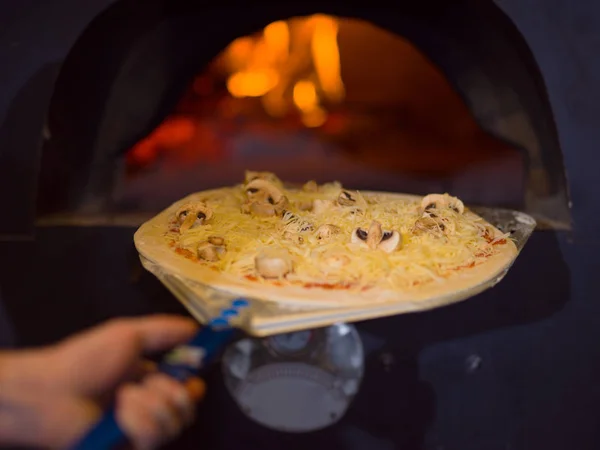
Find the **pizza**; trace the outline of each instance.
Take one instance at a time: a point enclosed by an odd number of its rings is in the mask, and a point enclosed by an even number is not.
[[[139,253],[166,271],[190,281],[252,298],[299,305],[352,305],[391,302],[449,302],[504,274],[518,254],[517,247],[510,237],[467,208],[459,198],[443,193],[422,196],[348,189],[337,182],[319,184],[314,181],[296,185],[285,183],[272,173],[247,171],[241,184],[194,193],[175,203],[139,228],[133,237]]]

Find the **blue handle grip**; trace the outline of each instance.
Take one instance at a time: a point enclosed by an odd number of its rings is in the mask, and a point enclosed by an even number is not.
[[[199,373],[201,369],[207,366],[217,354],[221,347],[229,341],[234,331],[229,325],[227,317],[221,317],[212,321],[211,325],[203,328],[185,345],[176,348],[159,364],[158,369],[182,382]],[[117,423],[113,406],[108,410],[97,424],[71,450],[107,450],[127,442],[127,438]]]

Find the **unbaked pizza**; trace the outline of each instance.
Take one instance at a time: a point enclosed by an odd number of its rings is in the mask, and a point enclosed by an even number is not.
[[[338,182],[319,184],[311,180],[302,185],[287,185],[273,173],[248,171],[242,183],[193,194],[177,202],[145,224],[136,232],[135,241],[139,253],[170,273],[237,294],[273,301],[299,303],[348,304],[382,302],[412,302],[449,298],[466,289],[472,289],[505,272],[518,253],[512,239],[466,207],[460,199],[446,193],[421,196],[347,189]]]

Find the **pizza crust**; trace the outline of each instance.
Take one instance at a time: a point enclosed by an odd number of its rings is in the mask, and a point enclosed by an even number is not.
[[[234,188],[220,188],[192,194],[176,202],[140,227],[134,235],[134,242],[138,251],[142,256],[158,265],[165,271],[183,278],[188,282],[199,283],[238,296],[279,303],[283,305],[299,307],[354,307],[403,303],[416,305],[416,309],[426,309],[456,302],[474,295],[488,287],[504,276],[518,254],[517,246],[509,239],[505,239],[507,243],[496,246],[497,252],[482,263],[463,271],[459,271],[442,282],[432,282],[404,292],[373,288],[363,292],[359,292],[319,287],[304,288],[299,286],[276,286],[267,282],[254,281],[223,273],[177,254],[167,242],[164,236],[170,228],[170,218],[183,204],[211,197],[225,196]],[[365,194],[401,200],[419,201],[421,196],[370,191]],[[493,227],[498,237],[503,234]]]

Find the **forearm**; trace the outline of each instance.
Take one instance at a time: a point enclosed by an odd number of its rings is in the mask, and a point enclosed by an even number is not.
[[[0,446],[41,446],[53,448],[64,448],[88,426],[92,417],[96,417],[98,413],[93,404],[68,395],[54,382],[51,355],[47,350],[30,350],[32,351],[0,352]]]
[[[27,410],[32,401],[32,395],[36,395],[35,383],[31,378],[32,366],[35,362],[33,351],[2,351],[0,355],[0,445],[32,445],[37,443],[32,441],[37,431],[35,422]]]
[[[46,349],[37,349],[33,350],[0,351],[0,401],[10,398],[14,398],[28,392],[36,391],[42,388],[46,388],[48,384],[48,378],[52,370],[52,363],[50,359],[50,352]]]
[[[23,350],[17,351],[5,350],[0,352],[0,400],[6,392],[7,387],[15,387],[12,385],[17,384],[22,375],[18,373],[30,370],[32,356],[33,358],[36,352],[32,350]]]
[[[15,366],[21,364],[22,356],[15,352],[9,351],[2,351],[0,354],[0,445],[21,445],[26,443],[22,441],[23,428],[22,419],[24,418],[21,412],[22,408],[22,389],[19,385],[15,371]]]

